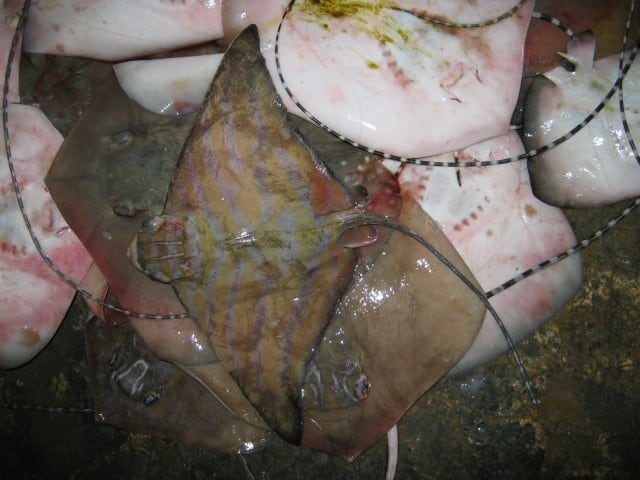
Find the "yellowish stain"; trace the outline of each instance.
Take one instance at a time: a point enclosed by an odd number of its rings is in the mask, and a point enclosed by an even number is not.
[[[537,211],[532,205],[528,204],[526,204],[524,209],[527,216],[531,218],[536,216],[538,212]]]
[[[59,373],[57,376],[53,377],[52,382],[52,388],[55,393],[56,398],[60,399],[64,397],[66,393],[69,389],[69,381],[63,373]]]

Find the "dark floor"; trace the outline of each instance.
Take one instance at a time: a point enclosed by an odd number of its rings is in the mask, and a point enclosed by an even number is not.
[[[578,296],[532,338],[518,347],[541,403],[535,405],[523,390],[521,379],[510,357],[502,358],[468,376],[444,381],[423,397],[399,425],[400,457],[397,478],[451,479],[514,478],[637,478],[640,473],[640,336],[635,330],[640,320],[640,218],[636,212],[584,253],[585,282]],[[4,408],[0,410],[0,475],[4,478],[157,478],[161,479],[268,478],[382,478],[386,462],[386,445],[378,444],[352,463],[277,441],[262,452],[245,457],[249,475],[238,458],[97,424],[89,414]],[[54,407],[92,407],[86,376],[83,328],[88,313],[82,301],[76,300],[55,339],[32,363],[18,370],[0,373],[0,403]],[[568,212],[580,239],[605,223],[623,207]],[[100,65],[72,78],[61,73],[62,95],[76,96],[74,88],[90,89],[90,78],[105,71]],[[71,124],[77,113],[62,109],[52,114],[63,131]],[[34,73],[51,69],[53,61],[61,72],[57,59],[35,58],[30,68]]]

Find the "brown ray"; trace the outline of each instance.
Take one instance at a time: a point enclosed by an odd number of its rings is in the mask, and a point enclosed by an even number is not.
[[[411,238],[395,231],[377,261],[357,276],[341,300],[309,367],[303,394],[304,428],[303,445],[351,459],[382,438],[416,401],[456,363],[470,346],[484,318],[485,306],[451,271]],[[404,194],[399,220],[423,236],[469,278],[473,276],[453,247],[435,223],[412,198]]]

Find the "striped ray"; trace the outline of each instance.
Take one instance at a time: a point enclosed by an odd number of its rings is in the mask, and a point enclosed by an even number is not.
[[[253,404],[276,431],[290,441],[300,442],[302,425],[299,401],[304,369],[331,316],[335,304],[351,281],[356,260],[353,250],[344,247],[340,237],[345,230],[353,226],[361,212],[345,188],[338,183],[293,130],[273,86],[260,51],[257,30],[251,27],[238,37],[226,53],[193,130],[180,157],[163,215],[147,221],[131,245],[131,259],[138,268],[157,280],[171,283],[184,305],[208,334],[217,354]],[[366,226],[362,243],[372,240]]]

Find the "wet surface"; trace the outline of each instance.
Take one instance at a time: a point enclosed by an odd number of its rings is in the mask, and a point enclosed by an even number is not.
[[[637,211],[584,253],[585,281],[577,297],[533,337],[518,347],[541,403],[535,405],[527,395],[511,357],[506,356],[465,376],[442,381],[417,403],[399,424],[400,454],[397,478],[437,479],[458,478],[636,478],[640,470],[640,378],[637,373],[640,360],[640,336],[635,328],[640,320],[640,218]],[[252,478],[239,458],[181,444],[174,441],[132,433],[95,422],[92,414],[6,408],[0,409],[0,474],[18,478]],[[62,326],[50,345],[26,367],[0,374],[0,403],[52,407],[91,407],[83,329],[89,314],[83,302],[77,298]],[[53,57],[33,56],[23,61],[23,88],[30,93],[25,99],[39,104],[65,135],[91,96],[98,79],[107,72],[108,65]],[[386,444],[380,443],[351,463],[276,440],[264,451],[244,457],[253,478],[383,478],[386,462]],[[622,209],[621,205],[587,211],[567,212],[579,239],[596,230]],[[49,72],[46,81],[41,72]]]

